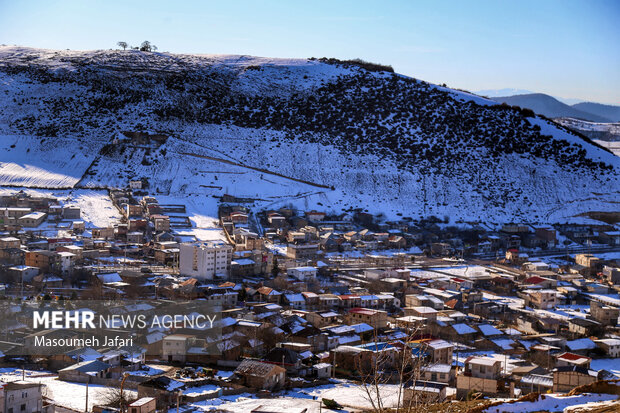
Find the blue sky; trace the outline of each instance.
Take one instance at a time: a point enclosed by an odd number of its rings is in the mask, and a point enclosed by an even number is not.
[[[135,45],[146,39],[157,45],[161,51],[180,53],[206,53],[245,54],[276,57],[318,57],[359,58],[392,65],[398,72],[432,82],[469,90],[513,88],[524,89],[570,98],[620,104],[620,0],[460,1],[244,1],[152,0],[148,1],[86,0],[0,0],[0,43],[46,48],[83,50],[115,48],[119,39]]]

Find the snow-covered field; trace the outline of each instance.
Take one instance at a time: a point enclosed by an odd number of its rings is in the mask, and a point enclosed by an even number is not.
[[[43,142],[37,137],[10,135],[2,135],[0,139],[0,185],[9,185],[48,188],[70,188],[77,184],[88,167],[95,157],[96,152],[86,150],[84,145],[74,139],[54,138],[48,138]]]
[[[46,386],[45,395],[54,400],[61,406],[81,411],[86,407],[86,384],[66,382],[58,380],[57,376],[39,377],[46,372],[40,372],[26,371],[25,381],[36,383],[40,383]],[[95,405],[105,403],[110,393],[110,389],[100,385],[89,384],[88,389],[88,405],[90,410]],[[6,382],[21,380],[23,372],[19,369],[6,369],[0,369],[0,380]],[[137,392],[130,390],[126,390],[129,397],[137,397]]]
[[[287,391],[284,396],[271,399],[259,399],[247,394],[235,396],[225,396],[221,398],[190,404],[197,411],[203,411],[216,410],[234,413],[246,413],[260,406],[272,408],[277,411],[285,411],[296,412],[306,408],[308,413],[320,413],[320,400],[324,398],[334,400],[344,407],[344,412],[371,409],[372,405],[364,388],[357,384],[344,380],[338,380],[335,384],[328,385],[311,388]],[[396,407],[398,399],[398,385],[381,385],[380,396],[385,408]],[[376,401],[376,397],[373,392],[372,396]],[[328,411],[324,407],[321,411]]]
[[[530,402],[504,403],[500,405],[488,408],[484,412],[491,413],[524,413],[545,411],[552,412],[561,412],[570,407],[574,408],[579,407],[587,409],[589,403],[597,403],[603,401],[615,400],[619,396],[608,394],[583,394],[572,396],[568,396],[561,394],[548,394],[540,396],[538,400]]]

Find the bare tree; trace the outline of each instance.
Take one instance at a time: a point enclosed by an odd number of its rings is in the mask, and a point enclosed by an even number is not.
[[[141,44],[140,49],[142,51],[150,52],[158,49],[157,48],[155,45],[154,45],[149,42],[151,41],[146,40]]]
[[[421,378],[424,367],[428,365],[426,354],[428,347],[425,342],[414,341],[421,331],[419,327],[408,329],[406,339],[396,343],[381,342],[375,333],[371,346],[372,351],[361,352],[356,361],[356,369],[360,377],[360,385],[363,389],[364,397],[371,406],[371,411],[378,413],[387,411],[398,413],[426,411],[430,405],[441,402],[438,397],[423,391],[418,391],[413,387]],[[396,396],[396,405],[391,407],[384,404],[388,396]]]
[[[123,48],[123,50],[126,50],[127,46],[128,48],[128,43],[123,41],[119,41],[117,44],[118,46]]]
[[[121,391],[120,387],[108,387],[105,391],[101,396],[102,405],[106,406],[115,407],[119,408],[121,405],[126,406],[130,404],[137,399],[132,392],[125,391]]]

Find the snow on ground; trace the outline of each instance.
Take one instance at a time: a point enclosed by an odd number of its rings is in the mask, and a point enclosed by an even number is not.
[[[206,385],[195,387],[191,387],[184,390],[183,389],[183,394],[187,395],[188,396],[197,396],[206,393],[211,393],[216,391],[220,389],[221,388],[215,385],[208,384]]]
[[[121,217],[119,212],[114,206],[109,196],[107,191],[101,190],[82,189],[60,190],[53,190],[45,189],[2,187],[0,185],[0,195],[6,195],[21,191],[32,196],[47,196],[56,197],[59,201],[61,205],[72,205],[80,207],[81,211],[81,216],[80,220],[84,221],[87,228],[96,227],[106,227],[119,222]],[[52,230],[56,227],[50,223],[45,223],[41,225]]]
[[[571,396],[565,396],[561,394],[551,394],[541,395],[539,399],[533,402],[504,403],[500,405],[491,407],[484,411],[488,413],[523,413],[543,411],[555,412],[564,411],[567,407],[581,405],[589,403],[613,400],[617,399],[618,395],[604,394],[586,394]]]
[[[486,300],[500,302],[508,305],[509,308],[514,309],[520,309],[524,308],[525,304],[525,300],[517,297],[505,296],[501,296],[497,295],[487,292],[483,292],[483,298]]]
[[[60,138],[49,138],[43,142],[40,137],[32,137],[13,135],[0,135],[0,185],[16,185],[33,187],[60,188],[70,188],[77,184],[86,170],[94,159],[96,152],[88,151],[76,140]]]
[[[261,406],[267,406],[276,410],[296,412],[306,408],[308,413],[318,413],[320,409],[320,400],[324,398],[334,400],[345,407],[344,412],[352,410],[368,409],[373,408],[364,389],[359,385],[346,380],[336,380],[333,384],[303,389],[295,389],[286,392],[283,397],[268,399],[261,399],[255,398],[248,394],[244,394],[236,396],[225,396],[221,398],[190,404],[197,411],[222,410],[233,413],[245,413]],[[381,385],[380,396],[385,407],[395,407],[398,399],[398,385]],[[323,411],[328,410],[323,407]]]
[[[38,372],[28,371],[24,381],[44,384],[47,388],[47,395],[54,400],[61,406],[81,411],[84,409],[86,402],[86,385],[81,383],[73,383],[58,380],[56,375],[51,375],[44,376],[46,372]],[[100,385],[89,384],[88,389],[88,404],[90,410],[95,405],[104,403],[110,393],[110,389]],[[19,369],[2,369],[0,372],[0,380],[6,382],[21,380],[23,372]],[[130,390],[126,390],[128,395],[132,397],[137,397],[137,392]]]
[[[226,241],[226,238],[222,229],[219,225],[217,216],[218,206],[218,199],[198,193],[188,193],[186,196],[156,195],[158,202],[163,205],[168,204],[181,204],[186,206],[186,213],[192,225],[192,228],[175,230],[175,234],[182,236],[193,236],[199,241],[221,240]]]
[[[305,389],[298,391],[291,391],[286,394],[290,395],[294,395],[301,398],[312,397],[332,399],[346,407],[365,409],[371,409],[372,405],[365,390],[361,385],[344,380],[338,380],[337,384],[332,384]],[[396,407],[398,402],[398,393],[399,385],[384,384],[380,386],[379,395],[383,403],[384,407]],[[376,399],[376,395],[373,390],[372,396]]]
[[[620,358],[605,358],[603,359],[593,359],[591,363],[591,368],[594,370],[599,370],[604,369],[614,374],[620,378]]]
[[[65,202],[74,205],[79,206],[81,210],[81,218],[85,223],[87,227],[107,227],[119,222],[121,217],[119,212],[110,199],[107,191],[100,191],[84,189],[78,189],[70,192]]]
[[[188,404],[192,412],[215,411],[221,411],[229,413],[247,413],[261,406],[270,408],[274,411],[278,411],[294,413],[301,412],[305,408],[307,413],[320,413],[319,400],[292,398],[294,397],[285,397],[270,399],[260,399],[254,398],[249,393],[236,396],[224,396],[219,398]],[[327,409],[322,410],[327,412]]]
[[[599,409],[595,411],[604,412],[609,412],[620,411],[620,400],[607,400],[609,401],[594,402],[586,403],[586,404],[570,406],[564,409],[564,413],[581,413],[593,411],[596,409]]]

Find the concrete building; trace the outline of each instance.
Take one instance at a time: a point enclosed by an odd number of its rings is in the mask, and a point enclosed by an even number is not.
[[[68,219],[72,220],[75,219],[79,220],[80,219],[81,211],[79,207],[75,206],[64,206],[62,209],[62,215],[64,219]]]
[[[550,309],[554,308],[557,304],[557,291],[550,289],[543,289],[539,290],[530,290],[526,291],[526,305],[540,309]]]
[[[288,244],[287,247],[287,254],[286,252],[287,257],[294,259],[306,259],[311,258],[315,256],[319,250],[319,244]]]
[[[199,243],[180,244],[179,261],[179,266],[181,275],[194,277],[201,280],[212,280],[216,278],[228,278],[232,259],[232,254],[233,250],[231,246],[222,242],[203,242]]]
[[[484,394],[491,395],[499,393],[502,389],[500,384],[501,372],[501,361],[490,357],[481,357],[473,356],[465,359],[465,371],[457,376],[457,397],[462,398],[472,389],[478,390]]]
[[[22,226],[22,227],[35,228],[42,224],[45,220],[47,218],[47,214],[43,212],[32,212],[21,217],[17,219],[18,224]]]
[[[620,357],[620,339],[607,338],[607,339],[594,340],[598,346],[604,350],[607,356],[611,357],[616,358]]]
[[[5,383],[0,383],[0,392],[3,396],[0,400],[3,400],[3,412],[10,413],[37,413],[43,411],[41,385],[38,383],[32,383],[20,381]]]
[[[287,269],[287,275],[301,281],[306,281],[304,280],[315,278],[318,270],[314,267],[307,266],[305,267],[299,267],[291,268]]]
[[[152,397],[143,397],[128,405],[128,413],[156,413],[156,399]]]
[[[605,326],[616,326],[618,323],[618,319],[620,315],[620,309],[618,308],[606,305],[594,300],[591,300],[590,305],[590,312],[593,319],[598,322]]]
[[[286,381],[286,369],[276,365],[253,360],[245,359],[241,363],[234,371],[235,376],[239,377],[239,382],[244,385],[253,389],[262,390],[270,390],[282,388]]]

